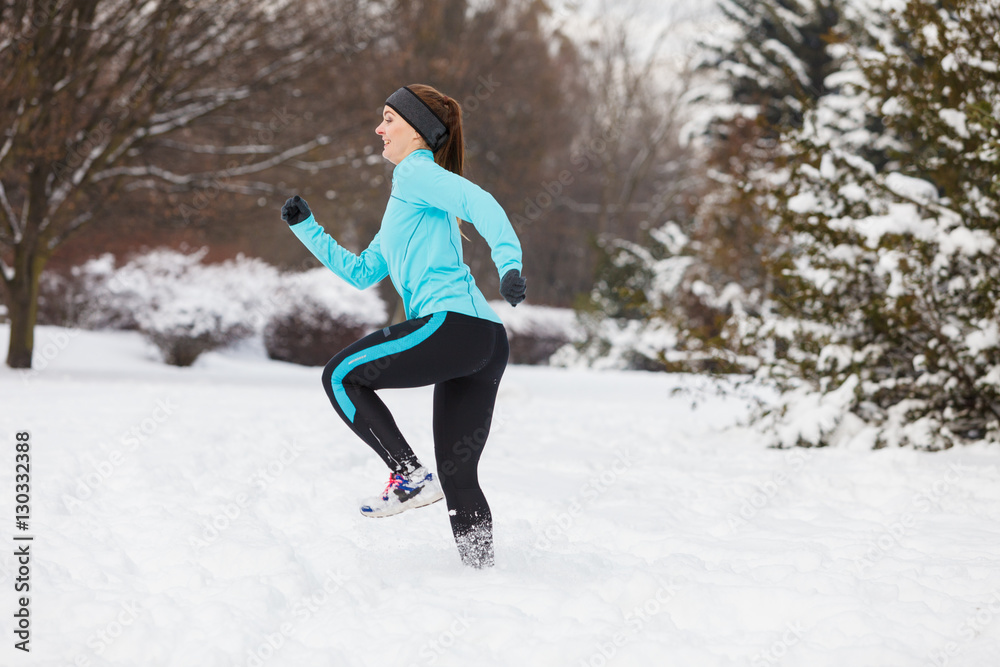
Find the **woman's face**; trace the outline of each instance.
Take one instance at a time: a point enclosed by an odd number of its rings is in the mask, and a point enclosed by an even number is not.
[[[384,146],[382,156],[394,164],[398,163],[413,151],[422,148],[426,148],[426,144],[417,132],[397,113],[386,105],[383,110],[383,121],[376,129],[376,133],[382,138]]]

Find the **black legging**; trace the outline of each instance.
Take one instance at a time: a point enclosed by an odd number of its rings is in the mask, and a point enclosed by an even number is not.
[[[433,430],[438,477],[444,493],[456,542],[464,563],[480,567],[493,564],[492,523],[490,509],[478,482],[477,467],[490,430],[497,390],[508,360],[509,346],[503,325],[455,312],[444,312],[406,321],[370,334],[341,351],[327,364],[323,374],[324,387],[334,407],[350,428],[381,457],[390,469],[401,473],[421,465],[375,389],[434,386]]]

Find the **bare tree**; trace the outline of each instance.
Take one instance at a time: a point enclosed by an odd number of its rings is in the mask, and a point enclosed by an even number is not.
[[[601,12],[597,34],[589,44],[588,60],[592,71],[589,96],[593,105],[588,118],[589,124],[578,145],[579,161],[591,178],[580,178],[587,202],[579,196],[567,198],[564,203],[576,213],[591,217],[598,238],[623,237],[634,240],[641,223],[656,224],[669,210],[674,197],[690,186],[685,162],[690,160],[689,152],[678,143],[678,133],[684,120],[682,97],[690,84],[690,69],[682,62],[669,68],[664,50],[668,37],[676,37],[679,24],[674,14],[667,26],[657,30],[640,15],[636,4],[626,5],[624,11],[612,12],[606,5]]]
[[[40,275],[52,252],[88,223],[106,213],[119,190],[127,183],[161,181],[176,187],[203,187],[217,177],[214,173],[175,174],[164,164],[150,163],[146,148],[224,107],[294,77],[322,55],[323,4],[286,1],[231,0],[203,3],[168,0],[30,0],[0,4],[0,275],[11,326],[7,363],[11,368],[30,368]],[[236,176],[246,177],[304,154],[329,140],[321,134],[293,147],[258,147],[254,161],[244,163]],[[230,188],[253,191],[253,185],[232,182]]]

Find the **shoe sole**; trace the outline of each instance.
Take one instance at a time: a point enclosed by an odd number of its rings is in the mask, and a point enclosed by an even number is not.
[[[443,499],[443,492],[438,491],[436,495],[429,496],[422,499],[418,496],[412,503],[401,504],[393,511],[377,513],[373,512],[367,512],[361,511],[361,515],[371,518],[382,518],[399,514],[408,510],[422,507],[430,505]]]

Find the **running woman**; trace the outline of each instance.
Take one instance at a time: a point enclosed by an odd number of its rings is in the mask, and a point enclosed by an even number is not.
[[[445,499],[459,553],[464,564],[480,568],[494,565],[491,511],[478,481],[477,468],[490,429],[498,387],[508,359],[509,347],[503,323],[487,302],[463,260],[459,220],[470,221],[488,243],[500,278],[500,294],[514,307],[526,296],[520,243],[503,209],[491,195],[463,177],[464,147],[460,104],[430,86],[417,84],[397,89],[386,101],[377,131],[384,144],[382,156],[395,165],[391,193],[379,231],[360,256],[343,249],[317,222],[305,201],[296,195],[287,200],[280,213],[295,235],[326,267],[357,288],[366,289],[388,276],[403,300],[407,320],[368,335],[336,354],[326,366],[321,379],[332,405],[348,426],[381,457],[391,472],[384,492],[360,507],[362,515],[380,518]],[[424,386],[434,384],[433,431],[437,474],[419,461],[375,390]]]

